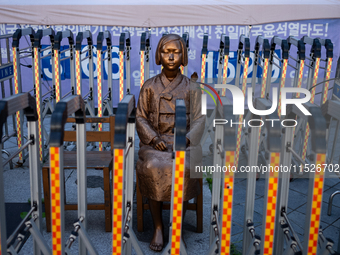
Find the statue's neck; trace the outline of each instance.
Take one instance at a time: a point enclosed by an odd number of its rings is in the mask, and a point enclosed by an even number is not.
[[[163,73],[167,79],[171,82],[176,78],[179,71],[180,70],[169,71],[165,71],[163,68]]]

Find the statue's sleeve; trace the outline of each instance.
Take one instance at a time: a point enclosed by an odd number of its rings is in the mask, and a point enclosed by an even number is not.
[[[201,90],[197,89],[195,85],[191,84],[190,89],[190,126],[189,131],[186,136],[190,141],[190,144],[195,145],[197,145],[200,141],[204,131],[205,125],[205,116],[201,114]]]
[[[140,92],[139,99],[137,104],[136,119],[136,126],[138,135],[143,144],[150,144],[153,138],[157,136],[157,133],[154,129],[152,125],[149,121],[149,108],[151,103],[151,99],[152,93],[151,88],[146,88],[145,83]]]

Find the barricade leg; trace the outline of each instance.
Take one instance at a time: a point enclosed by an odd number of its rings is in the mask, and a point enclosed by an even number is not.
[[[0,249],[0,255],[2,254],[6,254],[7,246],[7,241],[6,243],[7,238],[6,225],[6,220],[4,216],[6,215],[5,212],[5,204],[4,191],[3,172],[3,168],[2,157],[0,157],[0,203]],[[2,150],[2,143],[0,143],[0,150]]]

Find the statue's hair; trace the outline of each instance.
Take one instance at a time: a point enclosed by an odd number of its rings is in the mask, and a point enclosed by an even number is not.
[[[167,43],[174,41],[179,41],[182,51],[182,65],[185,66],[188,64],[188,60],[187,49],[186,45],[184,41],[179,35],[175,34],[169,34],[162,36],[162,37],[159,42],[156,49],[155,60],[157,65],[161,65],[161,50],[163,46]]]

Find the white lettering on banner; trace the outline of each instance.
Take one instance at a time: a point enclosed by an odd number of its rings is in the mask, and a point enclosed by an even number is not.
[[[51,73],[50,69],[52,70],[52,60],[50,57],[49,62],[50,63],[48,67],[44,67],[43,65],[43,73],[45,76],[46,77],[50,79],[52,79],[52,72]],[[46,50],[43,52],[43,56],[45,56],[51,53],[51,50]],[[62,66],[61,69],[62,71]]]

